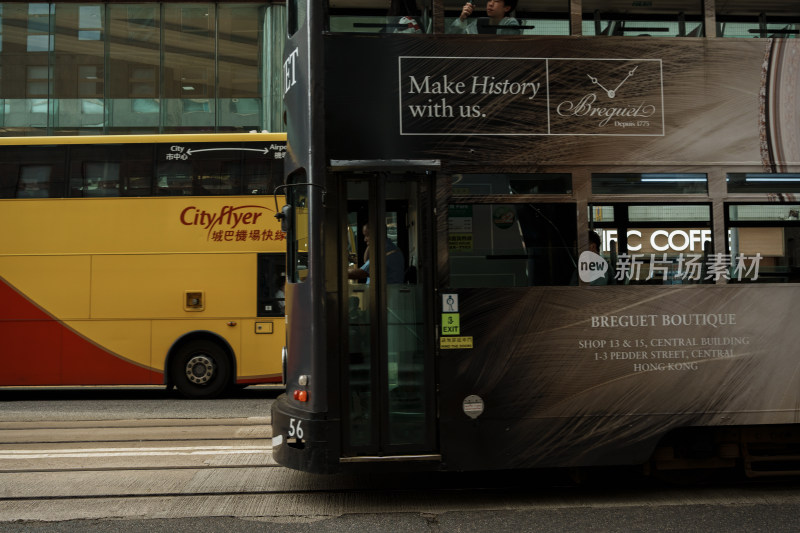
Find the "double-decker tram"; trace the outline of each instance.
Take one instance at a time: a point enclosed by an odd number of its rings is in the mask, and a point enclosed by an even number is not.
[[[684,1],[648,2],[519,0],[499,23],[480,1],[473,10],[448,0],[413,2],[386,12],[382,2],[290,1],[284,71],[287,136],[284,223],[287,233],[287,328],[286,393],[273,404],[273,456],[282,465],[315,472],[384,465],[452,470],[637,465],[659,472],[689,468],[741,467],[751,476],[800,472],[795,450],[800,441],[800,335],[793,308],[800,295],[800,100],[800,6],[795,2]],[[476,17],[488,19],[488,31],[464,31]]]
[[[281,381],[284,338],[283,286],[286,244],[275,214],[274,188],[281,183],[286,134],[190,134],[3,138],[0,142],[0,358],[0,386],[169,385],[189,397],[210,397],[224,393],[229,387]]]

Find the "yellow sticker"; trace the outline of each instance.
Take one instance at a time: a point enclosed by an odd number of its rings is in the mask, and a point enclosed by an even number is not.
[[[460,335],[460,314],[456,313],[442,313],[442,335]]]
[[[473,336],[464,337],[440,337],[440,349],[469,349],[473,348]]]
[[[473,251],[473,238],[472,234],[458,234],[450,233],[448,237],[448,247],[450,251],[460,251],[462,252]]]

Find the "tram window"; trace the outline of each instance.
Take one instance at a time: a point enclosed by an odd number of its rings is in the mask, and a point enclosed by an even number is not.
[[[710,206],[703,204],[698,205],[632,205],[627,208],[628,216],[628,220],[635,222],[656,222],[669,223],[675,221],[697,221],[708,222],[710,219]]]
[[[643,7],[634,11],[614,11],[606,0],[583,0],[582,6],[583,14],[583,35],[676,37],[703,37],[703,23],[700,3],[693,0],[679,0],[670,2],[669,9],[661,9],[654,7]]]
[[[507,15],[516,20],[516,24],[510,24],[504,28],[500,26],[491,26],[485,10],[485,2],[475,2],[473,14],[463,22],[459,21],[461,10],[465,2],[458,3],[456,9],[448,9],[445,15],[445,32],[457,34],[499,34],[522,35],[569,35],[569,14],[566,3],[537,3],[523,0],[518,2],[516,10]]]
[[[792,282],[800,282],[800,204],[772,204],[768,205],[727,205],[729,253],[731,260],[731,271],[730,278],[732,282],[785,283]]]
[[[710,221],[711,210],[709,205],[604,205],[590,206],[590,224],[601,239],[601,254],[609,264],[611,269],[610,284],[684,284],[711,283],[724,274],[713,270],[718,267],[711,255],[712,233]]]
[[[592,194],[704,194],[708,193],[707,175],[700,173],[592,173]]]
[[[430,11],[430,7],[421,7],[422,2],[415,0],[393,0],[389,3],[385,0],[366,0],[359,9],[350,9],[335,7],[336,3],[332,3],[328,23],[329,31],[340,33],[384,33],[413,34],[430,33],[432,24]]]
[[[514,16],[519,22],[522,29],[522,35],[570,35],[570,23],[569,2],[543,2],[536,0],[519,0]]]
[[[516,204],[454,204],[449,207],[449,235],[450,285],[454,287],[509,287],[571,285],[577,284],[576,241],[577,229],[575,204],[520,203]]]
[[[456,174],[452,176],[452,190],[454,195],[483,195],[496,194],[500,195],[527,194],[572,194],[572,176],[568,173],[543,173],[541,174]]]
[[[727,189],[729,193],[800,193],[800,173],[729,173],[727,176]]]
[[[295,283],[303,282],[308,278],[309,229],[308,196],[308,189],[299,186],[287,189],[287,201],[290,202],[291,208],[284,212],[288,215],[287,224],[287,254],[288,280]],[[288,178],[288,183],[304,183],[308,180],[304,169],[299,169]]]
[[[789,13],[784,13],[777,11],[764,11],[763,6],[757,5],[749,7],[737,5],[735,11],[727,9],[723,6],[718,6],[716,19],[719,37],[740,38],[800,38],[800,19],[797,14],[796,7],[790,9]]]
[[[301,22],[306,20],[306,2],[302,0],[288,0],[287,19],[287,24],[288,36],[291,37],[296,33],[300,26]]]

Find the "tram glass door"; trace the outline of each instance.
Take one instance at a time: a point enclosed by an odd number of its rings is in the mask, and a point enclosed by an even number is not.
[[[344,408],[343,455],[352,457],[415,454],[433,451],[435,446],[433,376],[433,332],[430,327],[432,268],[432,249],[431,208],[425,199],[432,197],[425,175],[408,174],[366,173],[346,180],[346,258],[341,258],[348,266],[346,328],[343,395],[342,402]]]

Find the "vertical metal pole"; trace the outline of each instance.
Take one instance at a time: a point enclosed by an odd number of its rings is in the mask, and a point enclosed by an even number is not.
[[[705,37],[711,38],[718,37],[715,13],[715,0],[702,0],[702,6],[701,6],[704,18],[704,23]]]
[[[437,34],[445,33],[444,5],[444,0],[432,0],[433,28],[433,33],[439,33]]]
[[[582,35],[582,0],[569,0],[570,33],[570,35],[577,36]]]

